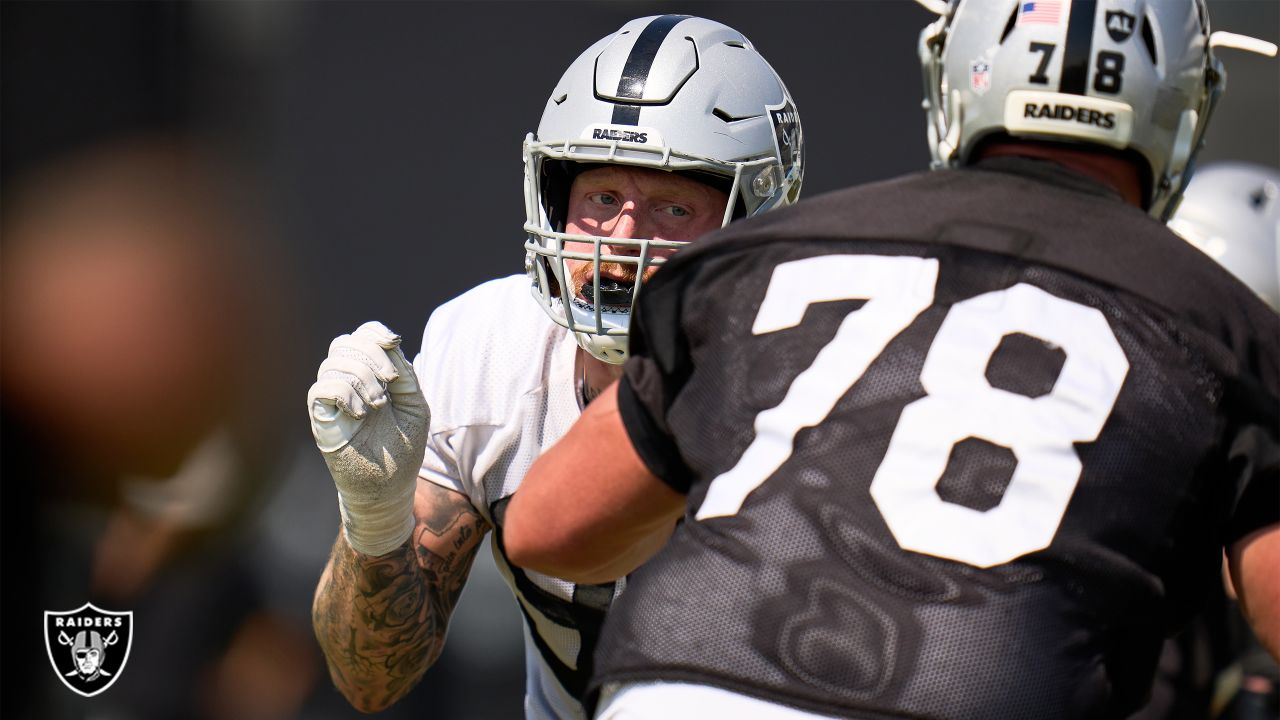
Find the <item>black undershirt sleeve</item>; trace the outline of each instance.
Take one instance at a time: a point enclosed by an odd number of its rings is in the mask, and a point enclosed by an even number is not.
[[[1280,522],[1280,449],[1276,445],[1273,433],[1258,427],[1250,427],[1238,435],[1230,450],[1232,466],[1240,468],[1243,476],[1242,486],[1229,521],[1224,544],[1228,547],[1253,532]]]
[[[692,483],[692,473],[683,461],[673,438],[661,428],[637,396],[628,376],[623,375],[618,386],[618,405],[623,424],[635,450],[650,471],[677,492],[687,494]]]
[[[1280,522],[1280,403],[1274,386],[1273,367],[1256,368],[1245,362],[1250,372],[1226,382],[1223,403],[1235,421],[1227,453],[1228,468],[1239,480],[1239,489],[1230,517],[1224,544],[1228,547],[1253,532]]]
[[[685,462],[667,419],[667,414],[691,373],[692,361],[688,340],[683,329],[683,311],[686,293],[697,273],[696,265],[674,262],[648,282],[634,309],[629,332],[629,357],[618,387],[618,402],[621,418],[634,448],[652,473],[679,493],[688,494],[694,475]]]

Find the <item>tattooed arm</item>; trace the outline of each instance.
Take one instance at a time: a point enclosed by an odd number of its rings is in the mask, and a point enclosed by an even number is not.
[[[386,555],[370,556],[355,552],[340,533],[319,584],[313,606],[313,627],[327,660],[333,682],[354,707],[363,712],[381,711],[409,692],[442,651],[449,618],[468,575],[480,541],[489,526],[464,495],[419,478],[416,490],[414,512],[416,524],[410,540]]]

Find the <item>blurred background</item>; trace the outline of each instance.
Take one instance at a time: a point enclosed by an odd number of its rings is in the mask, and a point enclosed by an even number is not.
[[[308,433],[303,398],[331,338],[375,317],[399,331],[415,349],[432,308],[484,280],[523,271],[520,140],[534,128],[558,76],[585,47],[633,17],[672,12],[708,16],[746,33],[785,80],[802,114],[807,142],[806,196],[924,168],[927,158],[915,42],[930,15],[909,1],[789,2],[147,2],[0,3],[2,118],[2,437],[3,650],[0,689],[4,718],[341,718],[355,715],[330,684],[309,626],[310,598],[338,527],[334,490]],[[524,682],[520,615],[485,549],[458,606],[444,655],[417,690],[384,717],[509,718],[520,716]],[[72,610],[87,602],[136,614],[128,668],[105,694],[86,700],[63,689],[48,664],[42,631],[43,610]],[[1280,62],[1228,50],[1229,90],[1213,122],[1201,163],[1236,159],[1280,168]],[[1213,27],[1280,42],[1280,1],[1211,0]]]

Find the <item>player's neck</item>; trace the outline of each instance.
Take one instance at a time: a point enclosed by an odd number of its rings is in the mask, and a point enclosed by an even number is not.
[[[1137,207],[1142,208],[1142,187],[1138,167],[1132,162],[1116,154],[1083,149],[1057,144],[1016,141],[994,141],[980,148],[980,158],[1009,156],[1026,157],[1051,161],[1091,178],[1117,191],[1124,201]]]
[[[584,403],[588,403],[596,397],[610,384],[620,378],[622,374],[623,366],[606,363],[596,358],[583,350],[579,349],[582,372],[582,394]]]

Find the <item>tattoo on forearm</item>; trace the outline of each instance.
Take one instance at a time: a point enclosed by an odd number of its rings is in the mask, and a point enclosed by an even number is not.
[[[418,518],[418,525],[415,534],[424,530],[438,537],[442,537],[452,529],[469,518],[474,516],[474,510],[467,504],[467,508],[471,513],[466,512],[460,507],[461,503],[456,502],[439,502],[432,505],[423,517]]]
[[[449,618],[467,577],[487,523],[463,496],[440,489],[440,502],[434,502],[426,517],[419,516],[412,540],[386,556],[371,557],[358,554],[339,536],[316,596],[313,612],[313,628],[326,656],[334,683],[357,708],[376,711],[396,701],[413,687],[441,652]]]

